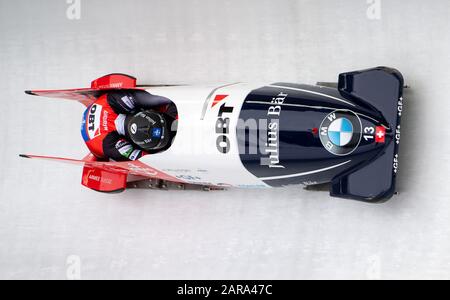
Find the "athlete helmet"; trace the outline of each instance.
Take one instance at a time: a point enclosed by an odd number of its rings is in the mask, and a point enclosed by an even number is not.
[[[164,148],[169,143],[170,135],[167,122],[163,115],[154,111],[143,111],[131,116],[126,119],[127,133],[132,142],[144,150],[149,151],[158,150]]]

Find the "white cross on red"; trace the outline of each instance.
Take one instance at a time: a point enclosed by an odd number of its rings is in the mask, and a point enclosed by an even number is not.
[[[376,143],[385,143],[386,128],[385,130],[385,128],[381,126],[377,126],[376,129]]]
[[[385,133],[381,131],[377,132],[378,139],[379,137],[380,139],[384,137],[385,135]]]

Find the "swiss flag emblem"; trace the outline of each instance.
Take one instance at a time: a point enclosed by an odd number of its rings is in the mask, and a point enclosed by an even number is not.
[[[385,143],[386,128],[385,130],[385,128],[381,126],[377,126],[376,128],[375,139],[376,143]]]

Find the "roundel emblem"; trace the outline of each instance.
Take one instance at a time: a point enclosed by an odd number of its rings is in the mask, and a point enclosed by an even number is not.
[[[137,130],[137,124],[135,123],[133,123],[130,128],[131,130],[131,132],[132,134],[136,134]]]
[[[354,113],[350,111],[336,111],[329,114],[324,120],[320,128],[320,138],[323,145],[329,152],[335,155],[342,156],[351,154],[358,146],[361,140],[361,130],[362,126],[359,117]]]

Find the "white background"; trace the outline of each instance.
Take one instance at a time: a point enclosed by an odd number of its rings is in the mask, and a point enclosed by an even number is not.
[[[368,19],[366,0],[326,1],[255,1],[119,1],[81,0],[81,20],[69,20],[65,14],[69,5],[65,0],[25,1],[0,0],[0,202],[0,278],[9,279],[21,278],[66,279],[68,255],[77,255],[81,261],[81,279],[113,278],[186,279],[273,279],[330,278],[381,279],[402,278],[450,278],[450,138],[448,120],[450,113],[450,68],[449,0],[405,1],[381,0],[381,20]],[[339,73],[379,65],[399,68],[411,88],[406,96],[401,149],[401,171],[398,184],[399,195],[386,204],[374,205],[330,198],[327,192],[308,192],[296,187],[262,192],[237,190],[210,193],[194,192],[132,191],[117,195],[98,194],[80,186],[81,167],[20,159],[18,153],[45,154],[81,158],[88,152],[78,132],[83,108],[79,103],[26,96],[22,91],[29,89],[87,87],[92,79],[111,72],[129,73],[137,77],[140,83],[190,83],[252,81],[280,81],[308,83],[335,81]]]

